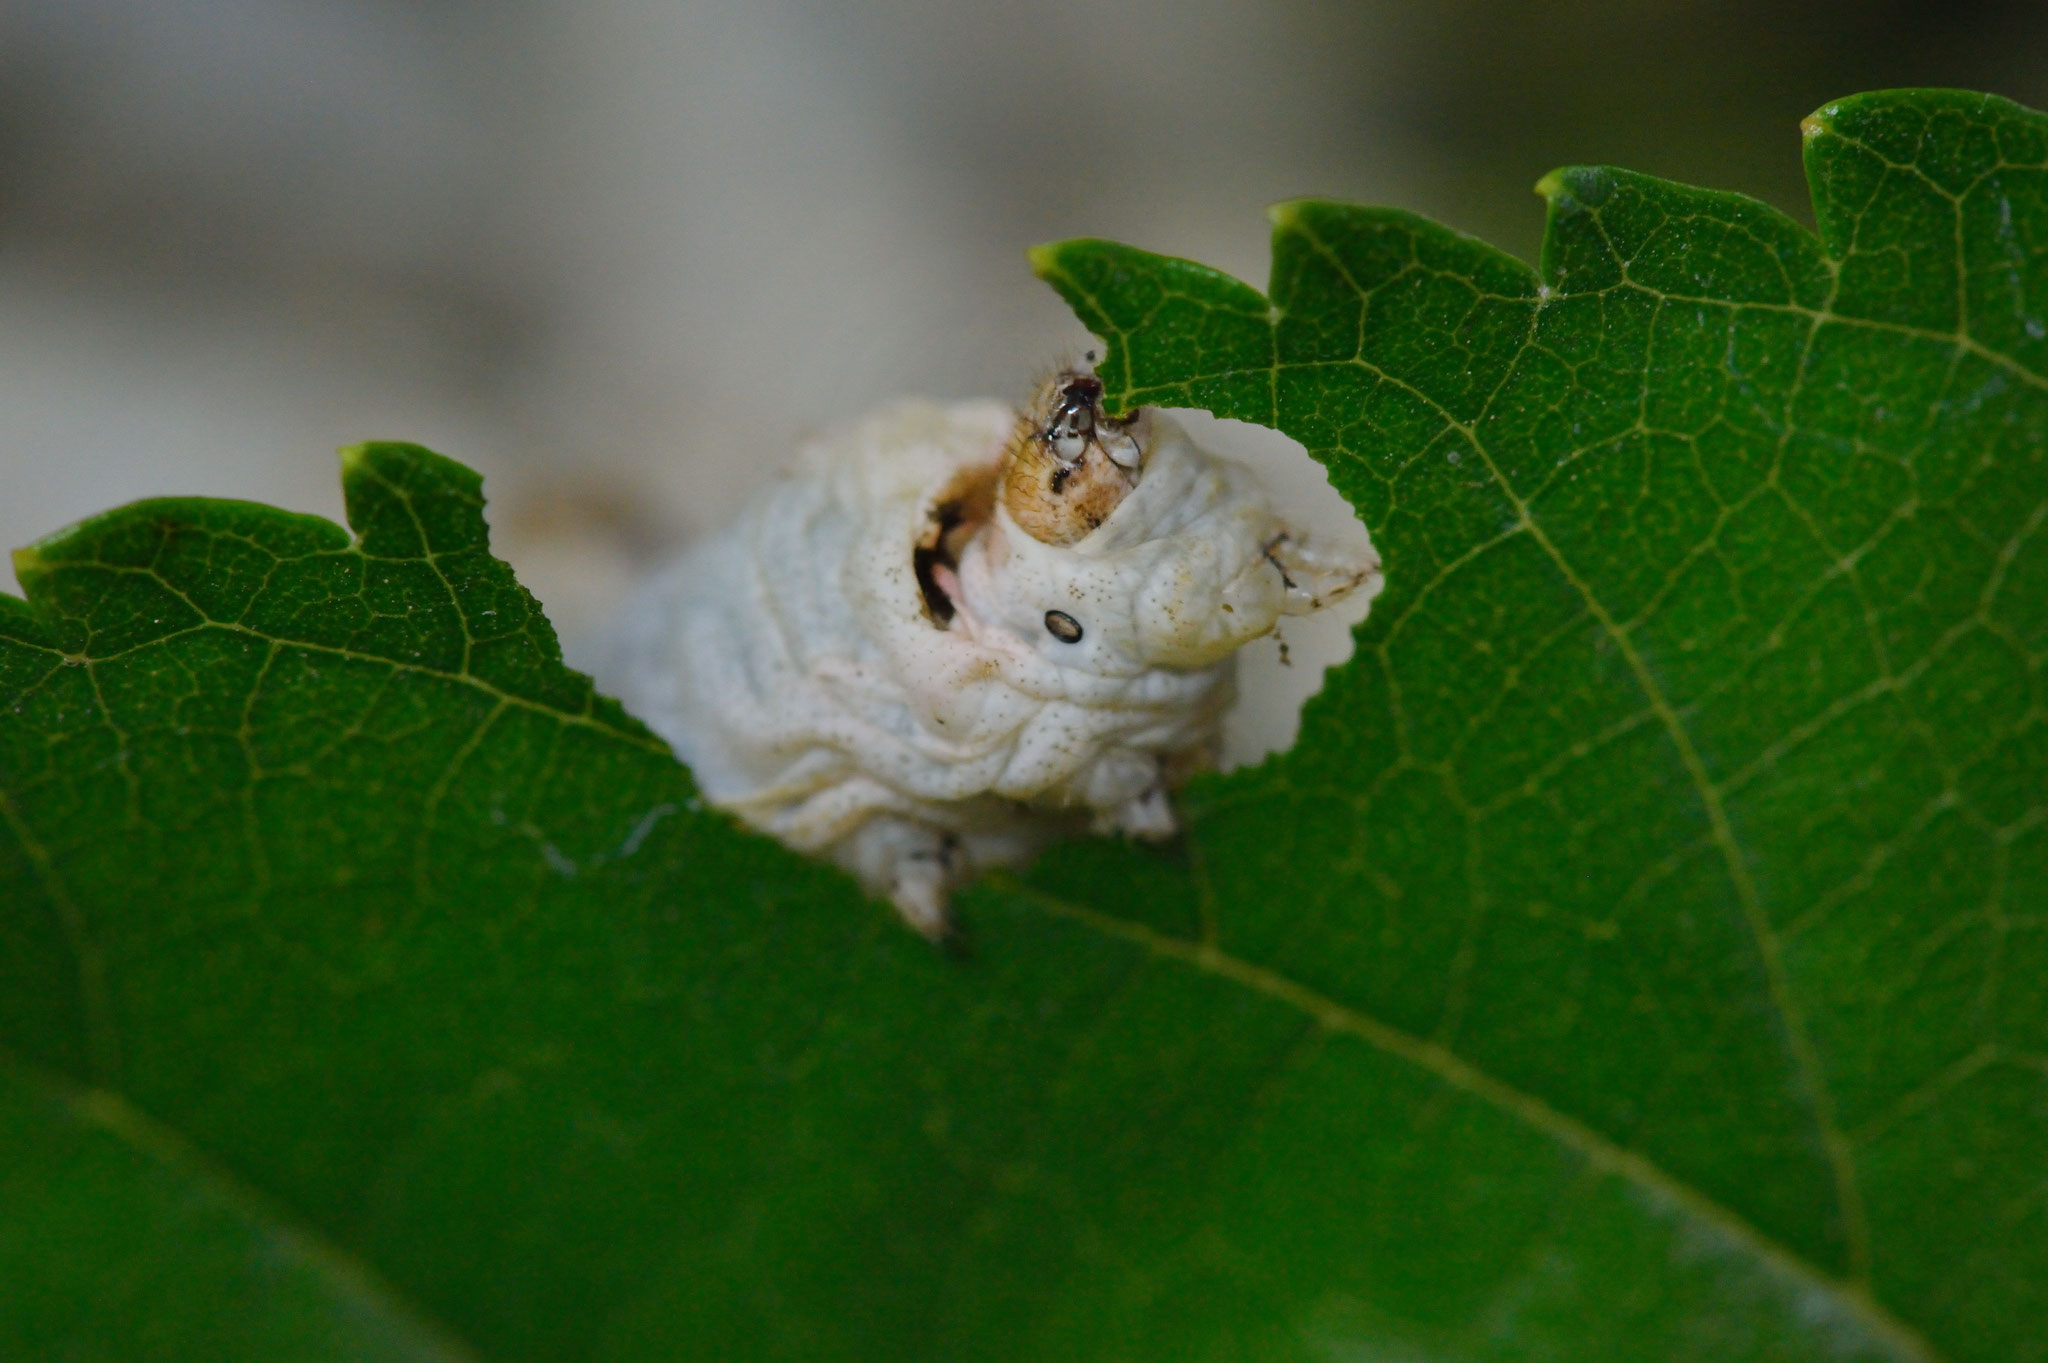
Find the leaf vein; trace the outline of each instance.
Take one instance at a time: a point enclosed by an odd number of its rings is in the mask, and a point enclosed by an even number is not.
[[[1921,1363],[1940,1363],[1931,1345],[1872,1296],[1864,1279],[1838,1277],[1785,1246],[1730,1209],[1648,1159],[1532,1094],[1488,1073],[1439,1042],[1417,1037],[1350,1007],[1276,971],[1228,953],[1210,943],[1179,938],[1024,885],[1011,876],[992,877],[1002,888],[1048,913],[1203,973],[1211,974],[1303,1012],[1328,1031],[1351,1037],[1427,1072],[1447,1086],[1507,1114],[1573,1152],[1594,1169],[1632,1184],[1656,1201],[1678,1209],[1747,1250],[1770,1269],[1803,1286],[1817,1288],[1846,1303],[1875,1337],[1884,1341],[1898,1357]]]

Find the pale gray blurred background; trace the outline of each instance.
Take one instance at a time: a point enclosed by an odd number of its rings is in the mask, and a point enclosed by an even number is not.
[[[2036,0],[1569,0],[1561,4],[1191,0],[825,3],[821,0],[0,0],[0,546],[16,546],[115,503],[166,492],[238,496],[339,516],[334,446],[366,438],[414,438],[484,471],[500,548],[548,605],[574,658],[587,657],[608,603],[651,556],[722,516],[810,430],[899,394],[1022,396],[1036,373],[1086,338],[1023,261],[1028,244],[1086,233],[1194,257],[1264,282],[1264,204],[1307,193],[1415,208],[1530,257],[1541,225],[1530,185],[1556,163],[1599,160],[1756,194],[1806,218],[1795,122],[1830,97],[1898,84],[1956,84],[2048,104],[2048,5]],[[1247,687],[1267,698],[1233,739],[1239,757],[1287,740],[1292,705],[1344,647],[1342,626],[1290,634],[1296,667],[1255,658]],[[1314,521],[1343,526],[1314,470],[1281,441],[1211,425],[1213,441],[1262,460]]]

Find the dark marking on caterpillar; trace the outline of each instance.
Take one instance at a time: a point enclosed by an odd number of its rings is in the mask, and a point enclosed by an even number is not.
[[[942,567],[950,571],[957,567],[952,533],[965,523],[968,514],[961,502],[956,500],[940,504],[933,510],[930,543],[913,546],[913,568],[927,613],[939,628],[948,628],[956,613],[955,604],[937,580],[937,569]]]
[[[1064,643],[1072,644],[1080,641],[1084,632],[1082,626],[1071,616],[1059,610],[1048,610],[1044,617],[1045,627],[1054,637]]]
[[[1265,558],[1279,573],[1284,587],[1290,591],[1297,590],[1297,585],[1274,552],[1278,547],[1292,542],[1292,537],[1284,532],[1275,536],[1262,547],[1262,553]]]

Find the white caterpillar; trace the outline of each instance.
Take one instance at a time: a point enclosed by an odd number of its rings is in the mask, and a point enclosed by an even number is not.
[[[674,746],[709,800],[797,849],[837,860],[930,938],[947,934],[949,892],[984,866],[1019,864],[1050,838],[1081,828],[1163,839],[1177,828],[1167,793],[1190,773],[1214,762],[1239,646],[1272,630],[1282,614],[1306,614],[1358,589],[1377,590],[1380,566],[1371,550],[1337,559],[1313,553],[1277,518],[1252,473],[1198,449],[1172,421],[1150,412],[1108,417],[1093,373],[1066,370],[1050,380],[1023,414],[992,403],[897,405],[805,448],[791,474],[657,578],[627,611],[611,683],[622,702]]]

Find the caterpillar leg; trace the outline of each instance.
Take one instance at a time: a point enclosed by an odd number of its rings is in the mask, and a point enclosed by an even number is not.
[[[871,892],[887,896],[907,924],[931,941],[939,943],[951,935],[950,896],[972,870],[956,835],[911,820],[884,816],[870,819],[833,849],[836,859],[860,878]]]
[[[1092,828],[1099,834],[1119,833],[1143,841],[1165,841],[1178,833],[1178,823],[1163,785],[1154,785],[1143,793],[1113,808],[1098,812]]]

